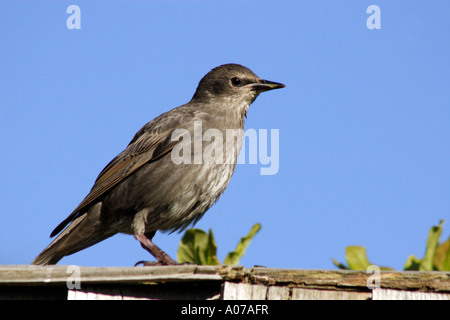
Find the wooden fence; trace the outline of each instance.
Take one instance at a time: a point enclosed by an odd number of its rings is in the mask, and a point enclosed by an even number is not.
[[[336,270],[277,269],[260,267],[246,268],[239,266],[203,266],[191,265],[140,267],[101,267],[57,266],[5,265],[0,267],[0,299],[61,299],[65,300],[108,299],[191,299],[258,300],[368,300],[442,299],[450,300],[450,272],[395,272],[387,271],[375,272]]]

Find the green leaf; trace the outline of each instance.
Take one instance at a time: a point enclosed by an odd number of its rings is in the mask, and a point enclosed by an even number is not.
[[[177,259],[179,263],[192,263],[200,265],[216,265],[220,264],[220,263],[216,256],[217,247],[211,230],[209,230],[209,234],[206,234],[206,232],[200,229],[188,229],[185,233],[181,240],[177,253]]]
[[[371,265],[372,265],[368,260],[366,255],[366,251],[365,247],[359,246],[348,246],[346,249],[346,255],[345,253],[346,260],[350,269],[357,270],[365,270]]]
[[[241,238],[239,242],[234,251],[228,253],[224,261],[224,264],[229,265],[237,265],[242,257],[244,255],[247,248],[253,238],[256,234],[261,228],[261,225],[257,222],[251,229],[250,231],[245,237]]]
[[[340,269],[346,270],[350,269],[348,267],[336,260],[332,258],[333,259],[331,259],[334,265]]]
[[[450,270],[449,267],[448,263],[450,263],[450,240],[448,240],[442,243],[436,248],[435,253],[433,260],[433,264],[436,269],[440,271],[445,271]]]
[[[346,253],[345,257],[348,264],[348,266],[341,263],[334,259],[331,259],[334,265],[340,269],[349,270],[351,269],[356,270],[367,270],[369,266],[375,265],[368,261],[365,248],[361,246],[348,246],[346,249]],[[395,270],[385,266],[378,266],[380,270],[387,271]]]
[[[406,271],[418,271],[420,266],[421,261],[422,260],[417,258],[413,255],[410,255],[407,260],[405,264],[404,269]]]
[[[442,232],[442,227],[444,220],[441,220],[438,226],[434,226],[430,229],[428,237],[426,246],[426,250],[424,258],[421,260],[419,268],[420,271],[433,271],[433,261],[435,254],[436,249],[438,245],[440,236]]]
[[[206,255],[207,261],[206,265],[220,265],[220,261],[218,259],[216,255],[217,251],[217,247],[212,231],[212,229],[209,229],[208,240],[207,253]]]
[[[449,240],[446,241],[447,245],[447,250],[446,255],[442,264],[442,266],[441,270],[444,271],[450,271],[450,238],[449,236]]]

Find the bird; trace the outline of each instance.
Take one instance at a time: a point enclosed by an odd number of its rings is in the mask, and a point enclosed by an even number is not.
[[[81,202],[52,232],[50,237],[57,237],[30,263],[36,265],[47,265],[56,264],[64,257],[78,252],[119,233],[132,235],[156,260],[157,265],[174,265],[179,264],[152,241],[156,232],[179,232],[196,223],[219,198],[227,187],[234,172],[237,158],[242,145],[242,139],[234,139],[220,146],[217,135],[221,134],[225,137],[228,130],[243,130],[249,107],[261,92],[286,87],[280,83],[261,79],[248,68],[239,64],[229,63],[213,68],[201,79],[193,96],[189,102],[162,114],[146,124],[136,133],[126,148],[111,161],[106,166],[97,177],[91,190]],[[212,153],[215,160],[223,156],[223,161],[203,161],[202,153],[208,154],[211,149],[210,145],[204,143],[206,132],[215,133],[214,140],[218,146]]]

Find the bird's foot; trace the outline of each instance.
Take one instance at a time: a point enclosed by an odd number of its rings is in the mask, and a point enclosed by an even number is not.
[[[144,266],[148,266],[169,265],[177,265],[179,264],[166,253],[154,244],[146,235],[142,234],[135,234],[134,237],[140,242],[142,247],[158,260],[157,262],[139,261],[136,265],[142,262]]]

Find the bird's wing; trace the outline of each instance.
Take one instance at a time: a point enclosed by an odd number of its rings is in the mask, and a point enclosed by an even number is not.
[[[147,131],[145,126],[136,135],[125,150],[116,157],[102,170],[90,192],[71,214],[54,229],[50,236],[52,237],[60,232],[67,224],[73,220],[82,209],[92,204],[109,190],[132,174],[146,163],[159,158],[168,153],[179,141],[172,138],[172,133],[175,128],[165,128],[165,131],[160,128],[156,128]]]

